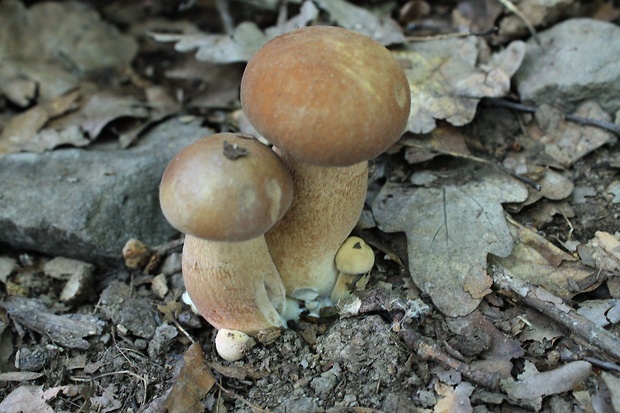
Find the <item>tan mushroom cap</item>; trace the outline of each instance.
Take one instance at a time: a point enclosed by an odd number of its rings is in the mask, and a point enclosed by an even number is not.
[[[160,202],[163,213],[172,226],[184,233],[200,238],[216,241],[244,241],[262,235],[282,217],[292,202],[293,186],[290,173],[277,155],[269,148],[251,136],[231,133],[220,133],[203,138],[187,146],[172,159],[163,175],[160,188]]]
[[[352,274],[363,274],[369,272],[372,268],[375,261],[375,257],[372,250],[365,241],[358,237],[352,236],[345,240],[336,255],[336,267],[341,273]]]
[[[315,26],[302,28],[279,36],[264,45],[248,63],[241,84],[241,103],[251,124],[275,145],[301,161],[326,166],[347,166],[374,158],[392,146],[400,137],[406,126],[410,110],[411,99],[408,81],[398,62],[385,47],[366,36],[350,30],[326,26]]]

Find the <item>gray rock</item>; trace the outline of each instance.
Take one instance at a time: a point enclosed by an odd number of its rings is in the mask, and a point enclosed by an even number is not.
[[[161,176],[168,162],[176,152],[194,140],[213,132],[199,126],[199,122],[185,123],[173,119],[158,126],[142,138],[137,146],[129,149],[120,149],[116,143],[94,144],[86,149],[61,149],[39,154],[31,153],[10,154],[0,158],[0,243],[15,249],[30,250],[56,256],[60,255],[92,262],[98,262],[122,259],[121,249],[129,238],[137,238],[150,245],[157,245],[171,238],[177,233],[165,220],[160,210],[158,199],[158,187]]]
[[[154,360],[158,358],[163,354],[170,349],[174,341],[178,334],[178,331],[176,327],[168,324],[162,324],[157,327],[153,339],[149,341],[148,348],[148,353],[150,358]]]
[[[574,110],[581,101],[594,100],[607,112],[612,113],[620,108],[620,27],[614,24],[590,19],[571,19],[559,24],[539,34],[541,46],[537,45],[533,39],[527,42],[526,56],[514,79],[522,100],[555,105],[569,112]]]

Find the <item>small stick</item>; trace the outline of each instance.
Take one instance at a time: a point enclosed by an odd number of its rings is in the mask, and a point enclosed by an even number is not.
[[[398,333],[407,346],[414,351],[420,357],[425,360],[433,360],[458,372],[464,377],[477,384],[491,390],[498,390],[501,376],[497,373],[490,373],[474,368],[468,364],[453,357],[445,353],[435,346],[429,345],[420,338],[416,337],[413,331],[407,329],[403,329]]]
[[[511,176],[525,184],[530,186],[539,192],[542,188],[541,185],[534,181],[524,176],[510,170],[502,165],[495,162],[491,161],[471,155],[435,148],[430,148],[424,145],[406,139],[402,139],[399,143],[405,146],[417,148],[425,150],[442,155],[448,155],[456,158],[460,158],[491,166]]]
[[[519,279],[510,274],[506,269],[497,266],[493,267],[493,279],[495,284],[502,289],[515,293],[523,302],[547,316],[553,320],[569,329],[573,333],[583,338],[592,345],[601,349],[616,360],[620,360],[620,339],[613,334],[577,313],[574,309],[564,303],[562,299],[552,294],[546,290]]]
[[[443,34],[426,36],[407,36],[404,40],[414,42],[419,42],[441,40],[445,40],[455,38],[463,38],[471,36],[487,36],[495,34],[499,31],[498,27],[492,27],[492,28],[483,32],[463,32]]]
[[[620,125],[610,122],[598,119],[585,118],[583,117],[570,114],[564,114],[564,118],[569,121],[584,125],[597,127],[616,134],[620,136]],[[490,106],[512,109],[529,113],[534,113],[539,109],[536,107],[523,104],[502,99],[492,98],[488,98],[483,101]]]
[[[527,28],[530,33],[534,38],[537,44],[540,45],[540,41],[534,27],[525,14],[518,9],[510,0],[499,0],[500,3],[507,9],[521,19]]]
[[[151,274],[159,265],[162,259],[173,251],[179,249],[183,246],[184,242],[184,237],[171,241],[156,247],[149,261],[145,267],[143,271],[144,274]]]

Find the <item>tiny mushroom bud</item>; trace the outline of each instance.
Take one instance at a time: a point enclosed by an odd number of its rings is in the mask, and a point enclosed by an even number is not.
[[[224,360],[232,362],[237,361],[243,358],[248,350],[256,345],[256,341],[250,336],[240,331],[227,329],[223,328],[218,331],[215,340],[216,349],[218,353]]]
[[[367,276],[365,280],[363,275],[369,273],[374,265],[375,257],[371,248],[359,237],[351,236],[342,245],[336,255],[336,265],[340,273],[333,291],[331,297],[332,302],[336,303],[341,299],[348,297],[353,290],[363,290],[367,281]]]
[[[267,242],[288,294],[305,302],[308,309],[328,300],[338,275],[334,260],[336,252],[358,221],[364,204],[367,185],[367,161],[388,149],[399,139],[408,121],[411,99],[408,81],[398,62],[385,47],[366,36],[349,30],[333,27],[316,26],[302,28],[276,37],[262,47],[248,63],[241,82],[241,103],[251,124],[274,145],[291,172],[295,190],[293,204],[282,220],[266,234]]]
[[[173,158],[163,175],[160,190],[160,203],[165,217],[176,228],[186,233],[182,259],[182,270],[186,289],[191,301],[206,320],[218,329],[227,328],[255,334],[264,329],[283,325],[282,315],[285,311],[286,302],[285,289],[270,255],[263,234],[282,217],[292,201],[292,180],[286,167],[274,152],[252,137],[240,134],[222,133],[203,138],[185,148]]]

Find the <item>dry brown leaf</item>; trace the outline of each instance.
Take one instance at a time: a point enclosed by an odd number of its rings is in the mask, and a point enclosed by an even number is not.
[[[215,377],[205,362],[201,346],[197,343],[193,343],[188,349],[183,356],[185,363],[181,369],[171,391],[166,400],[165,405],[169,413],[201,413],[205,410],[201,401],[216,383]]]
[[[440,154],[454,154],[468,156],[470,152],[465,142],[466,137],[463,132],[459,129],[440,121],[437,128],[427,135],[408,135],[400,140],[398,144],[406,147],[405,158],[409,163],[417,163],[429,160]]]
[[[13,117],[6,125],[0,136],[0,154],[3,154],[22,151],[42,152],[63,144],[72,144],[76,146],[84,146],[90,142],[81,136],[76,137],[72,136],[67,139],[67,136],[44,134],[39,133],[44,126],[52,119],[61,115],[73,109],[80,95],[79,91],[74,91],[67,94],[36,106],[24,112]]]
[[[523,205],[529,205],[543,198],[554,200],[561,200],[570,196],[574,188],[573,182],[559,173],[548,168],[541,179],[536,181],[540,185],[541,189],[539,191],[529,186],[529,194],[528,198]]]
[[[493,259],[501,266],[507,269],[518,278],[534,285],[541,286],[556,295],[564,299],[568,299],[579,293],[590,290],[600,282],[602,277],[599,271],[583,264],[575,257],[563,251],[533,231],[510,220],[510,226],[515,242],[515,246],[510,256],[505,258],[498,257]]]
[[[611,133],[601,128],[571,122],[564,120],[564,113],[548,105],[541,105],[536,113],[536,120],[545,133],[541,140],[545,147],[545,152],[555,160],[565,167],[569,167],[575,162],[594,150],[615,139]],[[606,121],[611,121],[611,117],[594,102],[583,102],[573,114],[583,118]]]
[[[374,39],[382,44],[387,45],[402,43],[405,41],[401,26],[387,14],[380,16],[374,14],[365,8],[360,7],[343,0],[315,0],[319,7],[329,14],[330,19],[342,27],[360,32]]]
[[[555,215],[560,215],[566,219],[575,217],[575,213],[568,201],[541,201],[524,211],[521,211],[519,215],[522,220],[535,228],[540,228],[545,224],[553,221]]]
[[[502,97],[510,90],[510,77],[521,64],[526,49],[522,42],[512,42],[506,50],[497,54],[485,65],[476,66],[479,58],[478,39],[472,37],[463,39],[453,39],[414,43],[407,46],[407,50],[393,52],[394,56],[400,61],[407,76],[411,88],[412,106],[407,130],[416,133],[428,133],[436,127],[436,120],[443,119],[455,126],[461,126],[473,120],[479,100],[484,97]]]
[[[607,372],[602,372],[598,380],[598,388],[596,393],[592,398],[592,403],[595,412],[599,413],[614,412],[620,412],[620,379]]]
[[[152,37],[158,42],[175,42],[175,51],[186,52],[196,50],[196,60],[221,64],[248,61],[261,46],[273,37],[296,28],[305,26],[318,16],[318,10],[311,1],[306,1],[301,6],[300,13],[281,25],[268,28],[264,32],[253,22],[247,21],[239,24],[231,35],[221,34],[192,33],[188,34],[168,34],[152,33]]]
[[[73,395],[77,394],[77,388],[73,386],[65,386],[53,387],[43,391],[43,386],[31,386],[25,385],[16,388],[12,391],[0,403],[0,412],[5,413],[54,413],[54,410],[45,402],[56,397],[58,393],[62,392],[68,395]]]
[[[25,412],[34,413],[54,413],[54,411],[45,401],[41,396],[42,386],[20,386],[12,391],[0,404],[0,411],[7,413],[21,413]]]
[[[463,382],[454,387],[435,381],[435,390],[442,398],[434,405],[433,413],[471,413],[473,410],[469,397],[472,393],[474,389],[473,385],[467,382]]]
[[[553,370],[540,373],[535,372],[535,368],[531,364],[531,370],[525,375],[521,375],[516,382],[513,378],[502,380],[501,386],[513,403],[522,406],[534,409],[537,411],[541,409],[542,405],[542,398],[545,396],[566,392],[574,389],[590,376],[592,369],[590,363],[583,361],[575,361],[561,366]]]
[[[521,202],[527,197],[527,191],[523,185],[515,180],[492,171],[486,174],[478,172],[477,180],[458,185],[446,185],[440,188],[411,188],[389,183],[384,186],[372,204],[372,209],[380,229],[387,232],[405,232],[407,236],[410,273],[417,286],[429,295],[439,310],[450,316],[460,316],[469,314],[476,308],[483,297],[490,292],[491,280],[486,271],[488,253],[507,257],[512,249],[513,241],[506,223],[501,202]],[[467,176],[468,170],[454,170],[459,177]]]

